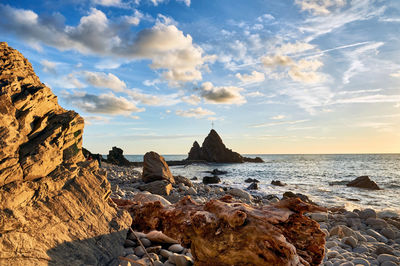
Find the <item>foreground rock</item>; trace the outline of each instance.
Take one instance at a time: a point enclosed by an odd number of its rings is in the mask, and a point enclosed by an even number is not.
[[[380,190],[379,186],[367,176],[362,176],[358,177],[354,180],[346,184],[347,186],[351,187],[355,187],[369,189],[376,190]]]
[[[58,105],[56,96],[39,79],[35,74],[30,63],[17,51],[11,48],[5,43],[0,43],[0,203],[0,265],[85,265],[114,264],[118,262],[114,259],[123,253],[123,244],[131,219],[126,212],[116,209],[114,204],[109,201],[110,185],[106,179],[105,173],[100,170],[96,161],[85,162],[81,151],[83,120],[77,113],[65,110]]]
[[[175,183],[174,177],[173,176],[164,158],[155,152],[151,151],[153,152],[149,152],[144,155],[143,170],[142,177],[143,181],[147,183],[159,180],[165,180],[171,183]]]
[[[320,230],[317,223],[302,214],[306,211],[317,211],[323,209],[302,202],[298,199],[290,199],[274,205],[269,205],[257,208],[234,201],[229,195],[217,200],[212,200],[203,205],[197,204],[188,197],[183,199],[177,204],[165,207],[158,202],[151,202],[143,204],[132,203],[131,205],[124,204],[124,208],[130,211],[133,217],[132,227],[140,231],[146,231],[156,229],[161,230],[170,237],[179,240],[183,246],[190,246],[196,265],[207,265],[211,262],[215,265],[320,265],[324,256],[325,234]]]
[[[188,157],[185,161],[202,161],[218,163],[241,163],[245,162],[245,159],[238,153],[231,150],[226,147],[221,138],[213,128],[205,139],[201,147],[196,140],[193,145],[190,151]],[[261,158],[256,158],[253,162],[262,162]],[[247,162],[253,159],[247,158],[246,157]]]

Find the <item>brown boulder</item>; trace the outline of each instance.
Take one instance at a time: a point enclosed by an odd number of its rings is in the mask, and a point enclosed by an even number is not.
[[[172,184],[165,180],[158,180],[139,186],[139,189],[143,191],[147,191],[153,194],[162,195],[169,195],[171,190],[172,190]]]
[[[163,156],[161,156],[155,152],[152,151],[147,153],[144,156],[143,169],[142,180],[146,183],[147,183],[159,180],[166,180],[171,183],[175,183],[174,177],[170,171],[168,166]]]
[[[345,185],[351,187],[354,187],[363,188],[367,189],[378,190],[380,189],[378,185],[367,176],[361,176],[359,177]]]
[[[97,161],[85,162],[81,150],[84,121],[77,113],[63,109],[57,102],[57,97],[36,76],[30,63],[21,54],[4,43],[0,43],[0,226],[0,265],[103,265],[111,263],[115,258],[123,254],[123,244],[131,219],[127,213],[116,208],[108,199],[111,189],[104,172],[98,169]]]

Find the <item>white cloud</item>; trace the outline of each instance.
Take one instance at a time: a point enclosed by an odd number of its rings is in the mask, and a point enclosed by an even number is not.
[[[295,124],[304,123],[309,121],[308,119],[304,119],[302,120],[286,121],[274,122],[270,123],[266,123],[258,124],[250,126],[250,127],[254,128],[267,127],[273,126],[286,125],[291,125]]]
[[[284,115],[277,115],[272,117],[271,118],[271,119],[276,120],[281,120],[287,117]]]
[[[258,91],[253,91],[255,92],[250,92],[245,95],[248,97],[260,97],[265,96],[265,94]]]
[[[259,22],[261,22],[273,20],[276,18],[270,14],[266,13],[267,14],[263,14],[263,15],[258,17],[257,20]]]
[[[248,83],[256,83],[264,81],[265,79],[264,73],[259,72],[255,71],[252,71],[251,74],[243,74],[237,73],[235,76],[240,80],[243,82]]]
[[[125,7],[125,8],[129,6],[120,1],[122,0],[92,0],[93,3],[99,5],[110,7],[121,7],[121,8]]]
[[[140,11],[136,10],[134,10],[134,13],[130,16],[125,16],[123,17],[126,22],[127,23],[131,25],[138,26],[140,22],[144,16]]]
[[[186,6],[190,7],[191,3],[191,0],[176,0],[179,2],[183,2]]]
[[[109,117],[99,116],[86,116],[84,117],[85,123],[86,125],[101,124],[108,124],[110,120],[110,118]]]
[[[129,115],[134,112],[140,112],[144,111],[144,108],[139,108],[135,106],[132,102],[123,97],[118,97],[111,93],[98,95],[88,94],[84,92],[76,92],[72,94],[68,93],[64,93],[63,98],[72,104],[85,112],[92,113],[98,113],[116,115],[122,114],[123,115]]]
[[[342,7],[346,5],[346,0],[295,0],[295,3],[300,6],[302,11],[309,11],[314,14],[317,15],[326,15],[330,13],[329,8],[338,8]]]
[[[82,16],[77,27],[64,25],[64,18],[59,14],[47,19],[42,19],[33,11],[14,8],[0,4],[0,14],[2,18],[0,22],[0,27],[10,33],[14,33],[28,42],[37,46],[43,43],[61,50],[75,50],[85,54],[91,54],[121,58],[128,60],[139,59],[151,59],[151,69],[162,70],[161,75],[173,85],[180,83],[202,79],[201,70],[207,69],[207,63],[215,61],[215,56],[205,55],[202,49],[193,43],[192,37],[188,34],[186,35],[174,25],[170,18],[160,15],[155,25],[151,28],[143,29],[137,34],[130,30],[126,19],[117,18],[113,21],[108,19],[102,11],[92,8],[87,16]],[[133,17],[140,19],[139,13],[135,12]],[[136,24],[137,20],[133,19],[131,23]]]
[[[102,88],[108,88],[116,92],[121,92],[126,88],[126,84],[113,74],[111,73],[105,74],[107,73],[101,72],[92,72],[86,71],[82,73],[84,74],[85,79],[88,83],[95,87]]]
[[[399,71],[394,73],[390,74],[390,76],[398,78],[400,78],[400,69]]]
[[[202,118],[206,116],[215,115],[215,113],[206,109],[204,109],[200,107],[196,108],[195,108],[184,111],[182,110],[177,110],[175,114],[183,117],[187,117]]]
[[[43,67],[43,71],[50,73],[56,74],[58,72],[56,71],[57,65],[60,63],[49,61],[44,59],[40,61],[40,62]]]
[[[245,98],[239,93],[244,90],[238,87],[230,86],[226,86],[216,87],[210,82],[204,82],[201,87],[197,89],[200,93],[200,96],[204,98],[208,103],[217,104],[242,104],[246,102]]]
[[[317,109],[330,104],[334,95],[332,91],[331,91],[329,87],[321,86],[317,86],[315,87],[295,87],[289,88],[282,90],[282,93],[290,97],[298,106],[306,111],[311,114],[315,114]]]
[[[308,43],[296,41],[295,43],[290,43],[284,44],[279,47],[276,48],[275,51],[276,54],[281,54],[285,55],[298,53],[303,52],[309,50],[311,50],[315,48],[315,45],[310,44]]]
[[[200,103],[201,102],[201,98],[199,96],[195,95],[191,95],[189,96],[185,96],[181,98],[182,100],[183,101],[191,105],[196,105]]]
[[[124,92],[131,97],[134,101],[145,105],[154,106],[170,106],[175,105],[181,102],[180,98],[180,94],[176,93],[170,94],[157,94],[159,95],[147,94],[142,92],[138,90],[125,90]]]
[[[372,95],[356,97],[351,98],[337,99],[333,102],[331,103],[338,104],[342,104],[367,103],[388,103],[392,102],[393,103],[400,102],[400,95],[387,95],[375,94],[377,95]]]
[[[379,92],[383,90],[381,89],[371,89],[367,90],[361,90],[345,91],[341,91],[336,94],[340,95],[357,94],[370,93],[375,92]]]

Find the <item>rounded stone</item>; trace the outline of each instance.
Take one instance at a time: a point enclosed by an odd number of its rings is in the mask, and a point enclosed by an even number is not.
[[[366,209],[364,210],[363,210],[359,212],[359,216],[361,219],[376,218],[377,216],[376,212],[374,211],[376,210],[370,209]]]
[[[179,244],[175,244],[171,245],[168,249],[170,251],[175,253],[179,253],[183,251],[185,249]]]
[[[145,253],[145,252],[141,246],[139,246],[135,248],[134,252],[137,256],[142,257]]]
[[[149,239],[145,238],[141,238],[140,240],[145,247],[150,247],[152,243],[151,242]]]
[[[377,259],[381,264],[385,262],[390,261],[398,264],[399,262],[400,264],[400,262],[399,258],[396,257],[392,255],[386,254],[382,254],[378,256]]]

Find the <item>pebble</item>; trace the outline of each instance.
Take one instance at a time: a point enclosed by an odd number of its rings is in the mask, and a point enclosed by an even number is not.
[[[374,238],[380,242],[387,243],[388,241],[389,240],[374,230],[372,229],[368,229],[366,232],[366,233]]]
[[[172,252],[169,251],[164,249],[161,249],[159,253],[160,253],[160,255],[167,259],[172,255]]]
[[[129,255],[130,254],[134,254],[134,252],[133,248],[125,248],[124,251],[125,256]]]
[[[171,245],[168,249],[170,251],[175,253],[179,253],[183,251],[185,249],[179,244],[175,244]]]
[[[387,227],[388,227],[388,225],[386,221],[382,219],[378,218],[369,218],[366,220],[366,224],[367,224],[373,228],[373,229],[377,230],[381,230]]]
[[[369,208],[364,210],[363,210],[358,213],[360,218],[362,219],[375,218],[377,217],[377,215],[375,211],[376,210],[370,209]]]
[[[395,239],[396,235],[395,231],[389,228],[384,228],[381,230],[381,234],[387,238],[390,239]]]
[[[380,263],[383,263],[389,261],[399,264],[397,263],[400,263],[399,259],[396,257],[392,255],[386,254],[382,254],[378,256],[377,259]]]
[[[145,247],[150,247],[152,243],[151,242],[149,239],[145,238],[141,238],[140,240]]]
[[[197,193],[196,189],[192,187],[190,187],[187,192],[189,195],[196,195]]]
[[[328,220],[328,214],[326,213],[312,213],[310,217],[314,220],[318,222],[327,222]]]
[[[179,254],[172,254],[174,255],[170,256],[168,260],[173,263],[177,266],[188,266],[193,265],[193,262],[191,258],[187,256]]]
[[[351,236],[350,237],[346,237],[342,239],[342,242],[347,245],[352,246],[350,247],[354,248],[356,247],[358,242],[357,239]]]
[[[124,247],[136,247],[136,243],[133,241],[129,239],[126,239],[124,243]]]
[[[145,253],[142,247],[140,246],[139,246],[135,248],[134,252],[137,256],[142,257]]]
[[[370,264],[366,259],[360,258],[356,258],[358,259],[353,259],[352,262],[356,265],[370,266]]]

